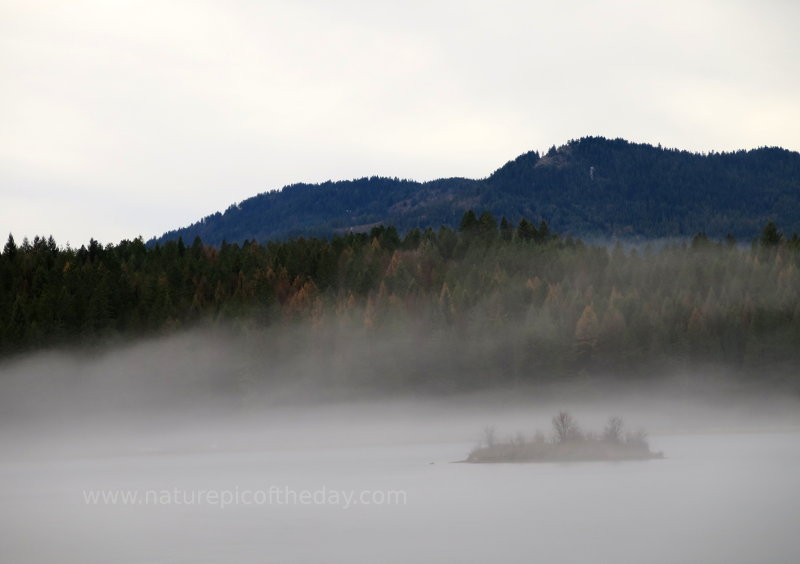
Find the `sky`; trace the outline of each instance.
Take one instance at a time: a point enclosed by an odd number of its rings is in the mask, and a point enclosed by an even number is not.
[[[634,0],[514,1],[246,1],[0,0],[0,234],[13,233],[16,238],[53,235],[59,244],[78,247],[93,238],[107,244],[142,236],[146,239],[190,223],[251,196],[297,182],[316,182],[377,175],[424,180],[456,176],[483,178],[517,155],[593,134],[704,152],[776,146],[800,150],[800,4],[794,0],[675,0],[670,2]]]

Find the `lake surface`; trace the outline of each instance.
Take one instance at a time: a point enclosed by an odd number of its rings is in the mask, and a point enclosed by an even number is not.
[[[415,435],[402,433],[402,423],[386,429],[382,440],[367,440],[352,429],[332,431],[321,422],[312,421],[289,441],[272,441],[268,433],[257,440],[232,441],[228,435],[181,438],[131,441],[122,447],[70,449],[71,445],[0,458],[0,553],[7,562],[403,562],[710,563],[795,563],[800,561],[800,432],[665,434],[651,437],[651,447],[665,452],[664,460],[606,463],[469,465],[450,463],[464,458],[474,444],[468,440],[414,439]],[[86,491],[170,492],[158,504],[86,503]],[[270,503],[215,504],[213,496],[198,499],[199,492],[274,492]],[[365,503],[333,503],[332,492],[368,492]],[[301,503],[304,490],[317,499]],[[389,501],[390,492],[404,495]],[[288,491],[299,496],[293,504]]]

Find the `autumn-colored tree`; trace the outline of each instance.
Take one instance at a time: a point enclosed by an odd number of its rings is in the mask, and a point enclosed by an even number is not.
[[[584,361],[589,358],[596,347],[599,333],[599,322],[592,306],[587,304],[584,308],[582,313],[575,326],[575,339],[578,358]]]

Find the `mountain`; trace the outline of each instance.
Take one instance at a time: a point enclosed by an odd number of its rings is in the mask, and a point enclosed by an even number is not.
[[[743,240],[756,237],[767,221],[773,221],[786,232],[800,231],[800,153],[774,147],[725,153],[702,154],[598,137],[586,137],[549,150],[545,155],[529,151],[504,165],[485,179],[450,178],[424,182],[377,177],[318,184],[298,184],[263,193],[151,241],[161,243],[181,237],[188,242],[199,236],[206,243],[276,240],[299,236],[328,236],[349,231],[364,231],[380,223],[393,225],[402,231],[418,227],[457,226],[465,209],[486,210],[515,222],[521,217],[547,221],[555,231],[586,237],[654,238],[691,236],[702,231],[715,238],[730,234]]]

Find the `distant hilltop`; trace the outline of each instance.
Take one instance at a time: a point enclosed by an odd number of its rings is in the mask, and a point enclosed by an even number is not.
[[[297,184],[263,193],[204,218],[191,225],[165,233],[151,243],[183,238],[188,243],[198,236],[206,243],[279,240],[294,237],[324,237],[352,231],[366,231],[379,224],[393,225],[402,231],[443,225],[456,227],[466,209],[488,210],[498,218],[504,216],[514,223],[521,217],[545,220],[557,232],[588,238],[648,239],[692,236],[701,232],[713,237],[732,236],[746,241],[757,236],[767,221],[773,221],[786,233],[800,230],[800,153],[775,147],[733,152],[702,154],[598,137],[586,137],[549,150],[545,155],[530,151],[505,164],[485,179],[448,178],[425,182],[379,177],[315,184]]]

